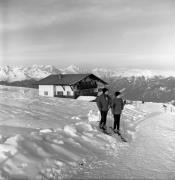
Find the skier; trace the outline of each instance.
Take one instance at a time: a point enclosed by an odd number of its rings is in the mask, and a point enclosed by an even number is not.
[[[114,119],[114,125],[113,129],[115,133],[119,133],[120,135],[120,119],[122,111],[124,107],[124,103],[122,98],[121,97],[121,92],[117,91],[118,92],[115,92],[114,96],[115,96],[112,101],[112,112]],[[116,128],[117,125],[117,130]]]
[[[107,88],[103,88],[102,90],[102,94],[97,98],[97,105],[99,110],[101,114],[101,119],[99,124],[99,128],[105,130],[103,131],[107,130],[106,126],[106,122],[107,114],[111,106],[111,99],[109,95],[108,94],[109,92]]]

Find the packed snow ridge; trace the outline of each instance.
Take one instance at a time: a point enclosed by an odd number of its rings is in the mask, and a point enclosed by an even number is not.
[[[37,180],[50,179],[54,180],[63,179],[141,179],[175,179],[175,157],[174,153],[175,149],[175,107],[170,104],[152,103],[148,103],[134,102],[125,106],[121,120],[121,133],[129,142],[123,143],[118,135],[109,136],[98,130],[98,122],[100,119],[100,114],[97,109],[95,102],[89,102],[84,100],[79,100],[55,98],[43,97],[38,96],[37,90],[24,88],[4,86],[0,86],[0,161],[1,165],[0,170],[0,179],[4,180],[13,179],[28,179]],[[108,114],[107,127],[113,126],[113,118],[110,111]]]

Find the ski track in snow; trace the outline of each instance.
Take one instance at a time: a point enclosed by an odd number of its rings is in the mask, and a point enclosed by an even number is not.
[[[98,123],[100,116],[95,103],[80,100],[40,97],[39,97],[36,90],[23,88],[0,86],[0,175],[0,179],[30,179],[34,180],[47,179],[55,179],[74,178],[78,179],[97,178],[108,178],[131,179],[150,178],[173,179],[175,176],[175,157],[174,153],[175,145],[175,116],[174,112],[165,112],[162,108],[162,104],[150,103],[141,104],[139,101],[132,105],[126,105],[121,120],[121,131],[124,137],[128,139],[129,143],[122,143],[119,137],[105,135],[98,130]],[[109,111],[107,124],[108,128],[113,125],[113,117]]]

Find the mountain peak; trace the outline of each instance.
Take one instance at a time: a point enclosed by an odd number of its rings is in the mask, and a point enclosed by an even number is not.
[[[60,73],[60,70],[59,70],[53,66],[49,65],[36,65],[36,64],[34,65],[29,67],[17,66],[16,67],[4,66],[0,67],[0,81],[9,81],[7,82],[19,81],[31,79],[35,79],[38,80],[44,78],[49,75],[52,74],[56,74]]]
[[[80,68],[74,65],[71,65],[66,68],[62,69],[62,73],[66,74],[67,73],[74,73],[72,74],[80,73]]]
[[[80,68],[74,65],[71,65],[66,68],[66,69],[74,71],[80,70],[78,69]]]

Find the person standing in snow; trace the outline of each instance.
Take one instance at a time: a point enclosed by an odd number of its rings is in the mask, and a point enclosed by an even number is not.
[[[111,106],[111,99],[108,93],[109,93],[108,89],[107,88],[103,88],[102,90],[102,94],[97,98],[97,105],[99,110],[101,114],[101,119],[99,125],[100,129],[106,130],[107,129],[106,126],[106,121],[108,112]]]
[[[114,97],[112,101],[112,112],[114,119],[114,132],[119,133],[120,131],[120,119],[122,111],[124,107],[124,103],[122,97],[121,99],[121,94],[118,90],[116,93],[115,91]],[[117,130],[116,128],[117,125]]]

